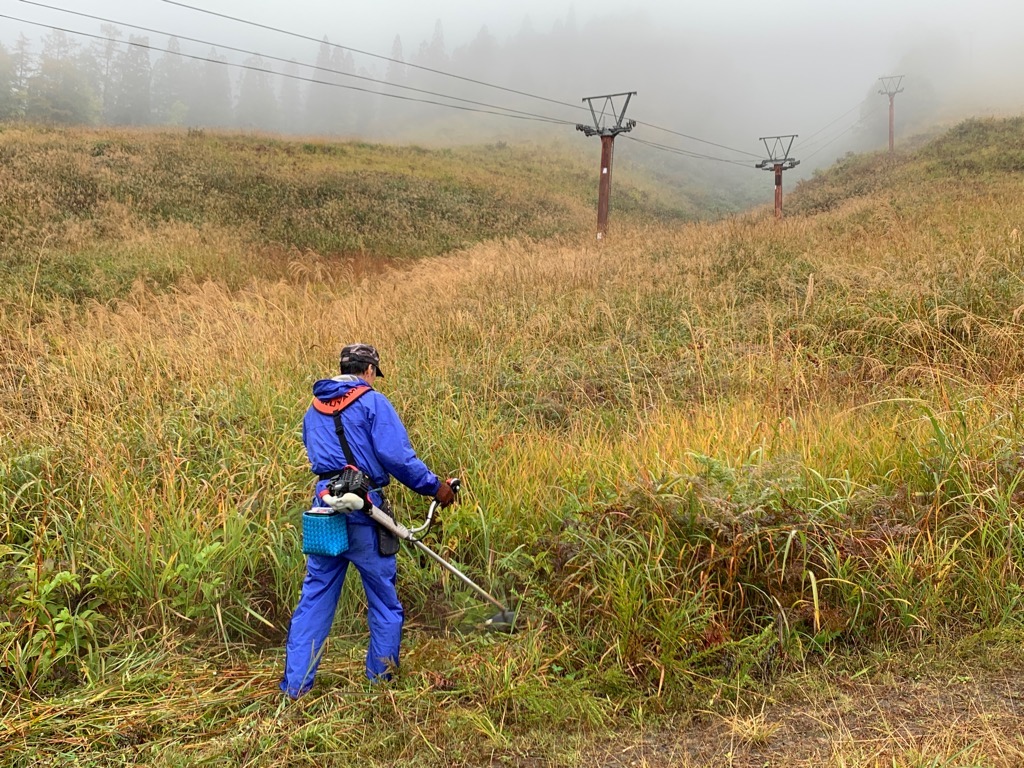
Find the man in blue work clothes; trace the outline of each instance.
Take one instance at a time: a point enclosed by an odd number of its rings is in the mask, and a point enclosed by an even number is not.
[[[374,489],[368,496],[377,507],[388,509],[380,490],[394,477],[415,492],[435,499],[442,508],[454,502],[455,495],[448,482],[443,482],[416,456],[405,428],[390,401],[372,388],[377,377],[383,377],[378,351],[368,344],[345,345],[340,354],[340,376],[316,381],[313,388],[314,399],[303,420],[303,439],[313,472],[318,476],[314,505],[323,506],[319,493],[351,462],[370,477]],[[362,510],[348,514],[348,550],[337,556],[309,555],[300,601],[293,614],[286,644],[285,672],[280,687],[289,697],[296,698],[311,688],[331,626],[349,562],[359,571],[367,598],[370,639],[366,660],[366,675],[370,680],[389,679],[390,670],[398,665],[404,612],[396,591],[396,555],[381,554],[381,541],[377,526]],[[334,416],[338,403],[346,403],[340,414],[342,428],[337,427]]]

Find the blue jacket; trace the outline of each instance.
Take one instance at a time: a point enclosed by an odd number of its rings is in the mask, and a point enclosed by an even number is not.
[[[358,468],[371,477],[375,488],[384,488],[393,477],[419,494],[433,496],[440,486],[440,480],[417,456],[411,445],[407,432],[389,399],[372,389],[360,397],[343,411],[341,416],[348,442]],[[311,405],[304,416],[302,434],[312,472],[320,476],[338,472],[348,464],[336,433],[333,417],[319,412]],[[335,400],[354,387],[367,384],[357,376],[340,376],[335,378],[318,380],[313,386],[313,396],[323,401]],[[353,523],[371,524],[371,520],[361,512],[351,514],[349,520]],[[320,492],[327,482],[322,480],[317,484],[316,493]],[[382,503],[379,494],[373,494],[376,505]],[[317,496],[314,504],[323,505]]]

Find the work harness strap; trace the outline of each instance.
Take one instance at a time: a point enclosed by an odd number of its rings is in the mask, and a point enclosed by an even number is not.
[[[332,416],[337,434],[346,462],[351,466],[355,467],[356,463],[346,436],[342,420],[341,413],[363,395],[373,389],[368,385],[360,385],[348,390],[343,396],[327,401],[323,401],[314,397],[313,404],[314,409],[323,414]]]

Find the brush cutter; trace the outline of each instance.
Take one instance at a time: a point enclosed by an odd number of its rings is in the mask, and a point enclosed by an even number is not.
[[[444,559],[420,540],[430,531],[438,505],[436,500],[432,502],[428,510],[425,523],[419,527],[411,529],[397,522],[370,501],[355,493],[343,489],[347,487],[339,482],[340,488],[331,483],[321,497],[324,502],[336,510],[346,512],[362,510],[378,524],[391,532],[400,539],[407,542],[429,557],[464,583],[483,599],[498,608],[498,612],[484,623],[487,628],[497,631],[513,632],[516,613],[511,610],[464,574],[455,566]],[[457,478],[448,481],[457,494],[461,483]],[[337,491],[340,495],[332,495]]]

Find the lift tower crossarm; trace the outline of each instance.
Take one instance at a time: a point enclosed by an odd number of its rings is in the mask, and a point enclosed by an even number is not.
[[[637,124],[635,120],[625,120],[625,114],[628,108],[631,98],[637,92],[633,91],[592,97],[585,97],[582,101],[587,103],[594,121],[593,126],[582,124],[577,124],[576,128],[587,136],[599,135],[604,136],[608,135],[613,136],[619,133],[628,132]],[[626,97],[621,110],[616,109],[614,98]],[[614,123],[610,128],[606,126],[607,113],[610,109]],[[603,101],[599,114],[594,103]]]
[[[880,95],[886,95],[893,97],[904,90],[901,86],[904,75],[897,75],[895,76],[888,76],[880,77],[879,80],[882,84],[882,88],[878,91]]]
[[[614,139],[618,134],[631,131],[636,125],[636,120],[627,120],[625,117],[631,98],[636,91],[583,98],[583,102],[587,103],[593,119],[593,125],[577,124],[576,128],[588,137],[599,136],[602,142],[601,171],[599,190],[597,240],[603,240],[606,234],[610,199],[612,158]],[[625,97],[621,109],[616,107],[615,100]],[[595,107],[595,102],[600,104],[600,109]]]
[[[783,135],[781,136],[762,137],[758,139],[764,143],[768,159],[756,164],[757,168],[765,168],[779,164],[783,164],[785,169],[789,169],[798,165],[799,161],[789,157],[792,146],[798,135]]]

